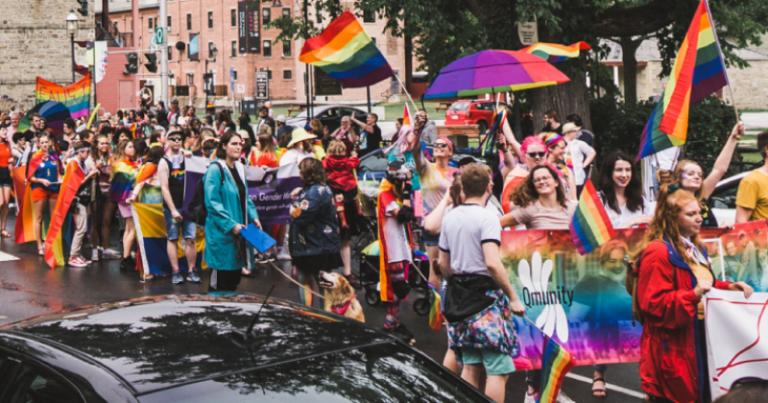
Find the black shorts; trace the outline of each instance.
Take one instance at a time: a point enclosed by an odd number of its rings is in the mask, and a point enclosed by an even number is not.
[[[8,187],[13,188],[13,181],[11,175],[11,173],[9,167],[0,167],[0,187]]]
[[[300,256],[293,256],[292,261],[297,270],[301,271],[305,274],[309,274],[314,276],[318,275],[320,271],[330,272],[344,265],[339,252],[335,252],[320,255]]]
[[[343,229],[339,221],[339,230],[340,240],[345,241],[350,241],[352,236],[358,236],[360,233],[359,223],[360,219],[358,212],[358,205],[357,198],[358,196],[357,189],[345,192],[333,189],[334,194],[343,194],[344,198],[344,203],[345,217],[348,227]]]

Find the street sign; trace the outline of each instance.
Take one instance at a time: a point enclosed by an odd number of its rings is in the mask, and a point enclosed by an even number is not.
[[[237,93],[240,94],[244,94],[245,92],[245,85],[241,84],[238,84],[236,87]]]
[[[165,39],[164,32],[162,27],[156,27],[155,30],[155,43],[158,45],[162,45],[165,43]]]
[[[234,93],[235,87],[234,68],[233,66],[230,66],[230,92],[233,93]]]
[[[342,88],[341,81],[330,76],[320,69],[313,66],[313,70],[315,95],[320,96],[327,96],[342,95]]]
[[[256,72],[255,74],[256,82],[256,86],[255,99],[262,100],[269,100],[269,91],[268,72]]]

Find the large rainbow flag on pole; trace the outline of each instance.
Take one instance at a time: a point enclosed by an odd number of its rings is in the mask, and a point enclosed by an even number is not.
[[[76,159],[72,159],[68,163],[62,183],[49,228],[45,239],[44,250],[44,258],[47,264],[53,269],[57,266],[62,266],[66,264],[66,255],[62,241],[63,228],[68,217],[70,207],[86,175],[84,171]]]
[[[582,41],[570,45],[566,45],[538,42],[520,50],[523,52],[537,56],[551,63],[561,62],[569,59],[579,57],[581,50],[590,50],[591,48],[586,42]]]
[[[572,368],[575,364],[575,361],[570,353],[553,340],[545,335],[542,360],[542,366],[541,383],[538,403],[554,403],[557,399],[562,382],[566,375]]]
[[[729,84],[722,54],[712,20],[710,11],[706,0],[701,0],[685,38],[681,45],[668,82],[663,93],[641,135],[640,151],[637,160],[668,148],[684,144],[687,136],[689,108],[691,104],[698,101]]]
[[[305,43],[300,54],[299,61],[316,66],[332,77],[341,80],[343,88],[353,88],[370,86],[394,75],[394,72],[380,51],[352,12],[348,10],[336,19],[318,36],[308,39]]]
[[[606,211],[592,183],[591,179],[587,179],[571,222],[570,229],[570,233],[578,252],[582,255],[589,253],[598,248],[616,235],[616,233],[613,227]]]
[[[38,77],[37,79],[35,96],[37,104],[51,100],[60,102],[66,106],[69,110],[73,119],[77,119],[83,117],[88,117],[90,113],[90,96],[91,88],[90,73],[83,78],[70,86],[62,86]]]

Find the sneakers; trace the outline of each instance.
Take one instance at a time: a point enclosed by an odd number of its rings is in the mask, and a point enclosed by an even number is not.
[[[99,261],[99,250],[97,249],[93,249],[92,254],[92,261]]]
[[[348,275],[344,275],[344,277],[350,285],[351,286],[355,289],[360,289],[363,287],[362,286],[352,275],[346,276]]]
[[[133,270],[136,268],[136,263],[134,259],[130,257],[126,257],[128,258],[123,258],[120,265],[120,271],[124,272],[128,271]]]
[[[401,323],[397,323],[395,326],[390,328],[384,327],[383,331],[395,337],[396,337],[402,341],[407,344],[411,344],[413,340],[413,334]]]
[[[257,259],[255,259],[258,264],[265,264],[269,262],[268,258],[267,257],[264,253],[257,253],[256,258]]]
[[[267,252],[265,255],[266,261],[269,262],[274,262],[275,260],[275,254],[272,252]]]
[[[278,248],[278,251],[276,257],[277,260],[291,260],[291,257],[286,247],[280,247],[282,248]]]
[[[537,399],[538,399],[538,395],[537,393],[533,393],[533,394],[527,391],[525,396],[524,403],[536,403]]]
[[[201,283],[202,280],[201,279],[197,273],[197,271],[195,270],[193,270],[188,273],[186,280],[192,283]]]
[[[122,258],[121,254],[118,252],[114,250],[110,249],[104,249],[102,253],[102,258],[106,260],[114,260]]]
[[[182,275],[178,272],[174,272],[172,278],[172,283],[175,284],[182,284],[184,283],[184,279]]]
[[[91,262],[86,262],[84,259],[79,256],[73,256],[75,257],[71,257],[68,261],[68,265],[74,267],[86,267]]]

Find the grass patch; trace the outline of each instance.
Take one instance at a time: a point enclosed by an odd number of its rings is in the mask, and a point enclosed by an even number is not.
[[[759,162],[763,161],[763,157],[758,153],[743,153],[739,154],[743,157],[743,161],[746,162]]]

